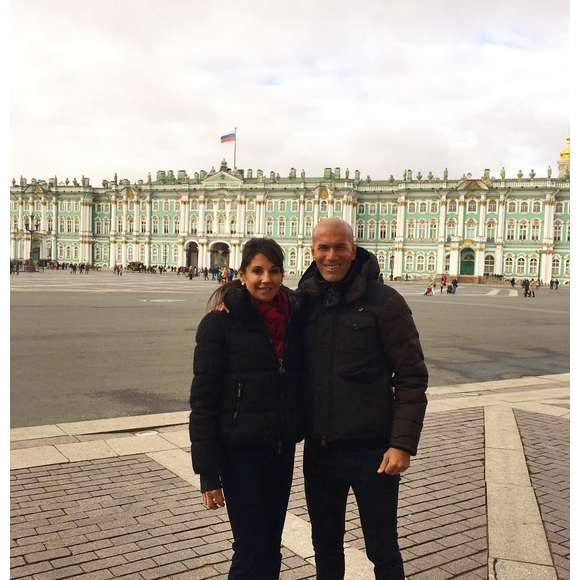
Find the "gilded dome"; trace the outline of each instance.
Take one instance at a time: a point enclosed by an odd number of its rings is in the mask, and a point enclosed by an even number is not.
[[[570,160],[570,136],[568,136],[567,139],[567,144],[565,148],[560,152],[560,159],[563,160]]]

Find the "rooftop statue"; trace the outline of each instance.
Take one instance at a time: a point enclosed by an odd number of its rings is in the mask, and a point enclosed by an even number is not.
[[[500,175],[502,180],[505,179],[506,171],[505,173],[505,169],[503,166],[502,169],[500,171]]]
[[[533,168],[529,174],[530,178],[532,179],[534,178],[536,174],[534,170]]]
[[[16,185],[16,181],[14,177],[12,180],[12,185],[14,186]]]
[[[418,180],[422,180],[422,174],[420,170],[417,174],[417,176],[416,176]]]
[[[149,172],[148,174],[147,183],[150,184],[152,183],[151,173]]]
[[[517,177],[521,179],[523,177],[523,173],[521,169],[518,172]]]
[[[550,165],[547,170],[547,175],[549,180],[550,179],[552,175],[552,169]]]
[[[428,175],[428,177],[427,175],[429,181],[432,181],[434,177],[431,171],[430,171]]]
[[[389,177],[389,182],[392,183],[394,182],[394,176],[391,174]]]
[[[448,180],[448,170],[446,167],[443,174],[443,178],[445,182],[446,181]]]
[[[350,173],[348,167],[345,172],[345,179],[348,180],[349,178]]]
[[[301,172],[301,178],[303,182],[305,179],[305,172],[303,168]]]
[[[76,178],[73,178],[73,184],[74,186],[78,186],[79,184]]]

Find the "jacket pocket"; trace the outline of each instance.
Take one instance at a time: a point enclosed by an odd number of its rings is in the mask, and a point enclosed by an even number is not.
[[[235,411],[234,411],[232,423],[234,426],[237,425],[238,420],[241,407],[242,398],[243,394],[243,389],[244,385],[242,383],[238,383],[237,388],[237,397]]]
[[[374,318],[367,316],[345,316],[340,319],[341,327],[341,332],[344,337],[342,342],[347,348],[364,349],[370,349],[375,345],[377,336],[377,329]]]

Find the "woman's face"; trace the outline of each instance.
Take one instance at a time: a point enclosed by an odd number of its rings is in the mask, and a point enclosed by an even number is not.
[[[240,273],[240,279],[245,285],[252,297],[263,302],[270,301],[274,299],[283,280],[283,273],[280,267],[273,264],[264,254],[258,253],[253,258],[245,271]]]

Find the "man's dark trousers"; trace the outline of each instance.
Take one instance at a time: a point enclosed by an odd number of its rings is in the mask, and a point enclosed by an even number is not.
[[[318,580],[343,580],[345,571],[344,552],[345,516],[348,492],[351,486],[356,497],[364,536],[367,556],[375,567],[376,580],[404,580],[403,564],[397,540],[397,514],[398,492],[400,475],[377,474],[386,446],[377,447],[370,442],[345,441],[327,442],[323,447],[320,441],[307,440],[305,445],[304,460],[305,491],[312,528],[312,536],[316,562]]]
[[[234,537],[234,554],[228,580],[278,580],[281,566],[281,539],[289,498],[292,480],[295,450],[295,445],[284,445],[279,453],[276,449],[262,448],[247,449],[232,451],[226,458],[226,467],[220,474],[228,513]]]

